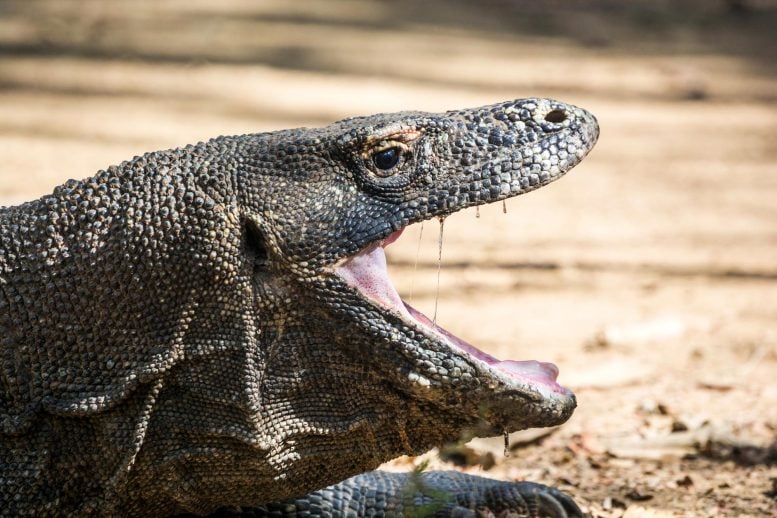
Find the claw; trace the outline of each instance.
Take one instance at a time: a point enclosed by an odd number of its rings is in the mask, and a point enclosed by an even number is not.
[[[552,518],[583,518],[584,516],[580,509],[568,495],[554,488],[530,482],[520,482],[514,485],[515,492],[513,493],[515,500],[513,510],[519,510],[527,513],[533,518],[545,517]]]
[[[570,518],[584,518],[585,515],[579,507],[570,496],[554,488],[548,488],[550,493],[563,507],[566,512],[566,515]]]
[[[535,492],[536,502],[539,504],[537,512],[537,516],[547,516],[550,518],[569,518],[567,513],[562,504],[550,492],[543,490]]]

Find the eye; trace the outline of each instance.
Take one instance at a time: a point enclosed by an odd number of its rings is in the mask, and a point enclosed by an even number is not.
[[[401,150],[397,147],[392,147],[380,151],[374,154],[372,157],[373,162],[376,167],[381,170],[388,170],[396,166],[399,161],[401,154]]]

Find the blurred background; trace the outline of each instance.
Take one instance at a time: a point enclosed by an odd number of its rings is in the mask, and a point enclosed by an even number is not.
[[[322,125],[346,116],[405,110],[439,111],[532,96],[553,97],[585,107],[599,118],[602,136],[590,157],[558,183],[505,204],[461,213],[446,219],[440,283],[437,287],[438,222],[412,227],[389,252],[390,271],[403,296],[429,315],[438,301],[438,322],[458,335],[503,358],[551,360],[561,367],[560,381],[577,391],[580,408],[562,428],[512,435],[510,458],[502,456],[502,439],[459,445],[430,457],[435,467],[453,467],[504,479],[525,479],[557,485],[573,494],[594,516],[777,516],[777,462],[777,0],[574,0],[312,0],[295,2],[278,0],[0,0],[0,206],[38,197],[69,178],[81,178],[145,151],[174,147],[220,135]],[[390,468],[407,469],[420,459],[399,459]]]

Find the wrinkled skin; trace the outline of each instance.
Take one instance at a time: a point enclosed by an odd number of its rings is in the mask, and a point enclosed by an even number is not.
[[[165,515],[182,512],[206,513],[226,505],[258,505],[297,496],[365,471],[401,454],[419,453],[471,430],[490,434],[561,423],[570,416],[576,403],[570,391],[547,389],[495,369],[364,296],[335,272],[340,264],[407,225],[527,192],[553,181],[581,160],[599,137],[595,119],[586,111],[554,101],[531,99],[441,114],[411,112],[347,119],[322,128],[218,138],[193,146],[143,155],[83,181],[71,181],[39,200],[0,212],[0,513]],[[381,170],[376,155],[388,149],[398,149],[398,164]]]

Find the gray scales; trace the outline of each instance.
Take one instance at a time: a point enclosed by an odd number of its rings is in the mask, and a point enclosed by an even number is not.
[[[499,361],[445,331],[402,301],[386,276],[384,249],[407,225],[526,193],[561,177],[588,153],[598,138],[597,121],[587,111],[554,100],[526,99],[439,114],[406,112],[345,119],[322,128],[222,137],[182,148],[145,154],[81,181],[71,180],[36,201],[0,209],[0,515],[163,516],[184,513],[259,516],[420,515],[474,516],[486,510],[561,517],[580,514],[571,498],[539,484],[500,482],[452,472],[413,474],[364,473],[401,454],[419,454],[465,434],[486,435],[563,423],[576,407],[573,393],[557,384],[554,365],[531,361]]]

